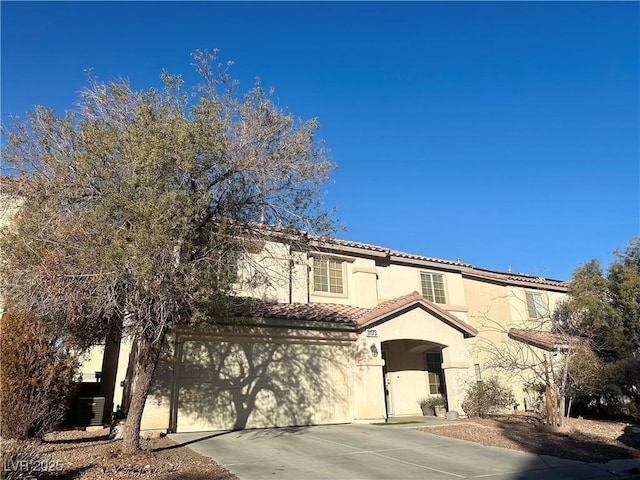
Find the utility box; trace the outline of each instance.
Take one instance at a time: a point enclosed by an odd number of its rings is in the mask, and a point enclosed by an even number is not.
[[[105,403],[105,397],[101,396],[94,396],[92,397],[81,397],[77,398],[74,410],[73,421],[74,426],[97,426],[102,425]]]

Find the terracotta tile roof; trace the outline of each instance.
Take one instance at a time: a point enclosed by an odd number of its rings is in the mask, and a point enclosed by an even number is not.
[[[401,310],[417,302],[426,301],[422,295],[414,291],[412,293],[383,302],[373,309],[368,309],[368,311],[358,319],[358,324],[362,326],[384,317],[399,310]]]
[[[532,286],[538,285],[555,287],[565,289],[569,286],[569,282],[550,279],[542,277],[538,277],[521,274],[506,273],[480,269],[472,268],[463,272],[463,275],[485,279],[493,280],[507,284],[528,284]]]
[[[470,264],[462,262],[458,259],[454,261],[421,255],[404,252],[376,245],[352,241],[308,235],[308,238],[320,246],[329,247],[334,246],[338,248],[343,247],[354,248],[386,255],[387,257],[436,263],[458,267],[461,269],[462,273],[481,278],[491,279],[509,284],[525,284],[550,286],[560,288],[566,288],[570,282],[543,278],[543,277],[495,271],[477,268]]]
[[[359,242],[308,235],[310,239],[321,244],[321,245],[328,246],[334,245],[340,247],[346,247],[355,248],[378,253],[383,253],[390,256],[415,260],[433,262],[451,265],[471,267],[471,265],[463,263],[458,260],[454,261],[408,253],[381,246]]]
[[[537,277],[520,274],[516,275],[512,274],[508,274],[507,277],[509,280],[540,284],[568,287],[569,283],[568,281],[564,281],[549,279],[542,277]]]
[[[251,303],[250,315],[256,317],[311,322],[335,323],[349,325],[361,330],[373,323],[383,321],[386,317],[397,314],[401,314],[413,308],[421,308],[453,327],[463,332],[466,337],[474,336],[478,333],[476,329],[434,303],[430,302],[417,292],[413,292],[407,295],[384,302],[374,308],[369,309],[345,305],[318,303],[295,303],[289,304],[258,302]]]
[[[379,252],[384,253],[388,253],[389,249],[385,247],[360,242],[330,238],[309,235],[309,238],[318,242],[326,244],[330,244],[347,247],[363,249],[364,250]]]
[[[516,274],[477,268],[470,264],[462,262],[458,259],[454,261],[404,252],[377,245],[360,242],[314,235],[287,227],[256,225],[273,233],[279,233],[289,235],[300,235],[307,238],[313,247],[328,248],[333,247],[338,250],[342,247],[357,249],[367,252],[374,252],[377,256],[392,257],[423,262],[437,263],[459,268],[463,274],[480,278],[490,279],[508,284],[521,284],[548,286],[564,289],[568,287],[569,282],[522,274]]]
[[[567,348],[568,342],[572,342],[574,338],[569,338],[563,335],[555,334],[551,332],[532,330],[511,328],[508,333],[508,337],[512,339],[547,351],[562,350]]]
[[[399,314],[409,309],[418,307],[425,310],[451,326],[463,332],[467,338],[468,337],[477,335],[478,331],[473,327],[424,297],[421,293],[415,292],[393,299],[389,300],[368,311],[356,319],[357,323],[360,328],[381,320],[388,316],[395,314]]]
[[[396,257],[416,260],[433,262],[464,267],[473,267],[469,264],[464,263],[459,260],[454,261],[448,260],[407,253],[395,250],[391,250],[391,255]]]
[[[273,303],[255,303],[251,309],[251,315],[266,318],[274,318],[292,320],[309,321],[352,324],[355,328],[356,323],[355,319],[366,312],[367,309],[346,305],[315,303],[293,303],[289,304]]]

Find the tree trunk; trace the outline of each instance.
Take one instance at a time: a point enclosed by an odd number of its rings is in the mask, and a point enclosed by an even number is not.
[[[140,449],[140,431],[142,415],[146,401],[151,385],[154,372],[160,356],[161,349],[165,339],[166,334],[164,332],[161,337],[156,341],[152,342],[142,336],[136,336],[135,341],[137,348],[136,358],[134,360],[134,364],[131,391],[131,399],[124,430],[123,441],[121,449],[122,453],[127,454],[132,454],[136,452]]]
[[[559,383],[559,393],[560,397],[559,406],[559,426],[561,427],[565,424],[566,410],[566,390],[567,380],[569,368],[569,364],[571,357],[568,353],[564,354],[562,373]]]
[[[559,409],[558,418],[559,427],[563,427],[565,418],[566,404],[566,400],[564,395],[560,395],[559,398],[559,404],[558,411]]]

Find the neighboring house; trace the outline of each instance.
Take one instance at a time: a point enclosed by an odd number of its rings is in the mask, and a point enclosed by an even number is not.
[[[467,386],[492,372],[487,370],[488,351],[478,345],[488,343],[499,348],[511,326],[535,330],[566,292],[567,283],[536,277],[478,269],[468,264],[410,254],[368,244],[301,235],[294,247],[275,238],[251,244],[251,265],[237,266],[237,298],[248,298],[243,318],[217,319],[195,330],[178,329],[171,334],[164,356],[158,366],[143,417],[142,430],[193,431],[354,422],[380,422],[390,416],[421,415],[419,399],[433,395],[446,395],[448,408],[463,413],[461,406]],[[83,369],[90,375],[101,370],[102,393],[127,412],[127,364],[133,350],[125,338],[99,347]],[[269,272],[270,282],[251,282],[252,271]],[[525,405],[521,383],[510,381],[520,405]]]

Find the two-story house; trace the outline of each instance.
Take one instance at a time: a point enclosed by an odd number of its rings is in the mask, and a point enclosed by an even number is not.
[[[241,318],[218,318],[196,329],[173,331],[164,356],[157,369],[143,417],[142,430],[193,431],[354,422],[379,422],[391,416],[420,415],[419,399],[434,395],[446,395],[448,408],[463,413],[461,406],[468,385],[491,373],[487,368],[490,352],[480,344],[497,346],[506,341],[508,328],[533,326],[549,313],[566,292],[567,283],[536,277],[484,270],[465,263],[425,257],[361,243],[302,235],[303,240],[292,245],[277,239],[253,242],[250,265],[238,265],[237,279],[238,298],[254,298]],[[127,366],[133,351],[126,338],[97,348],[83,368],[89,374],[100,370],[108,405],[118,405],[127,412]],[[248,282],[255,269],[268,273],[269,282]],[[519,404],[524,405],[522,384],[512,383]]]

